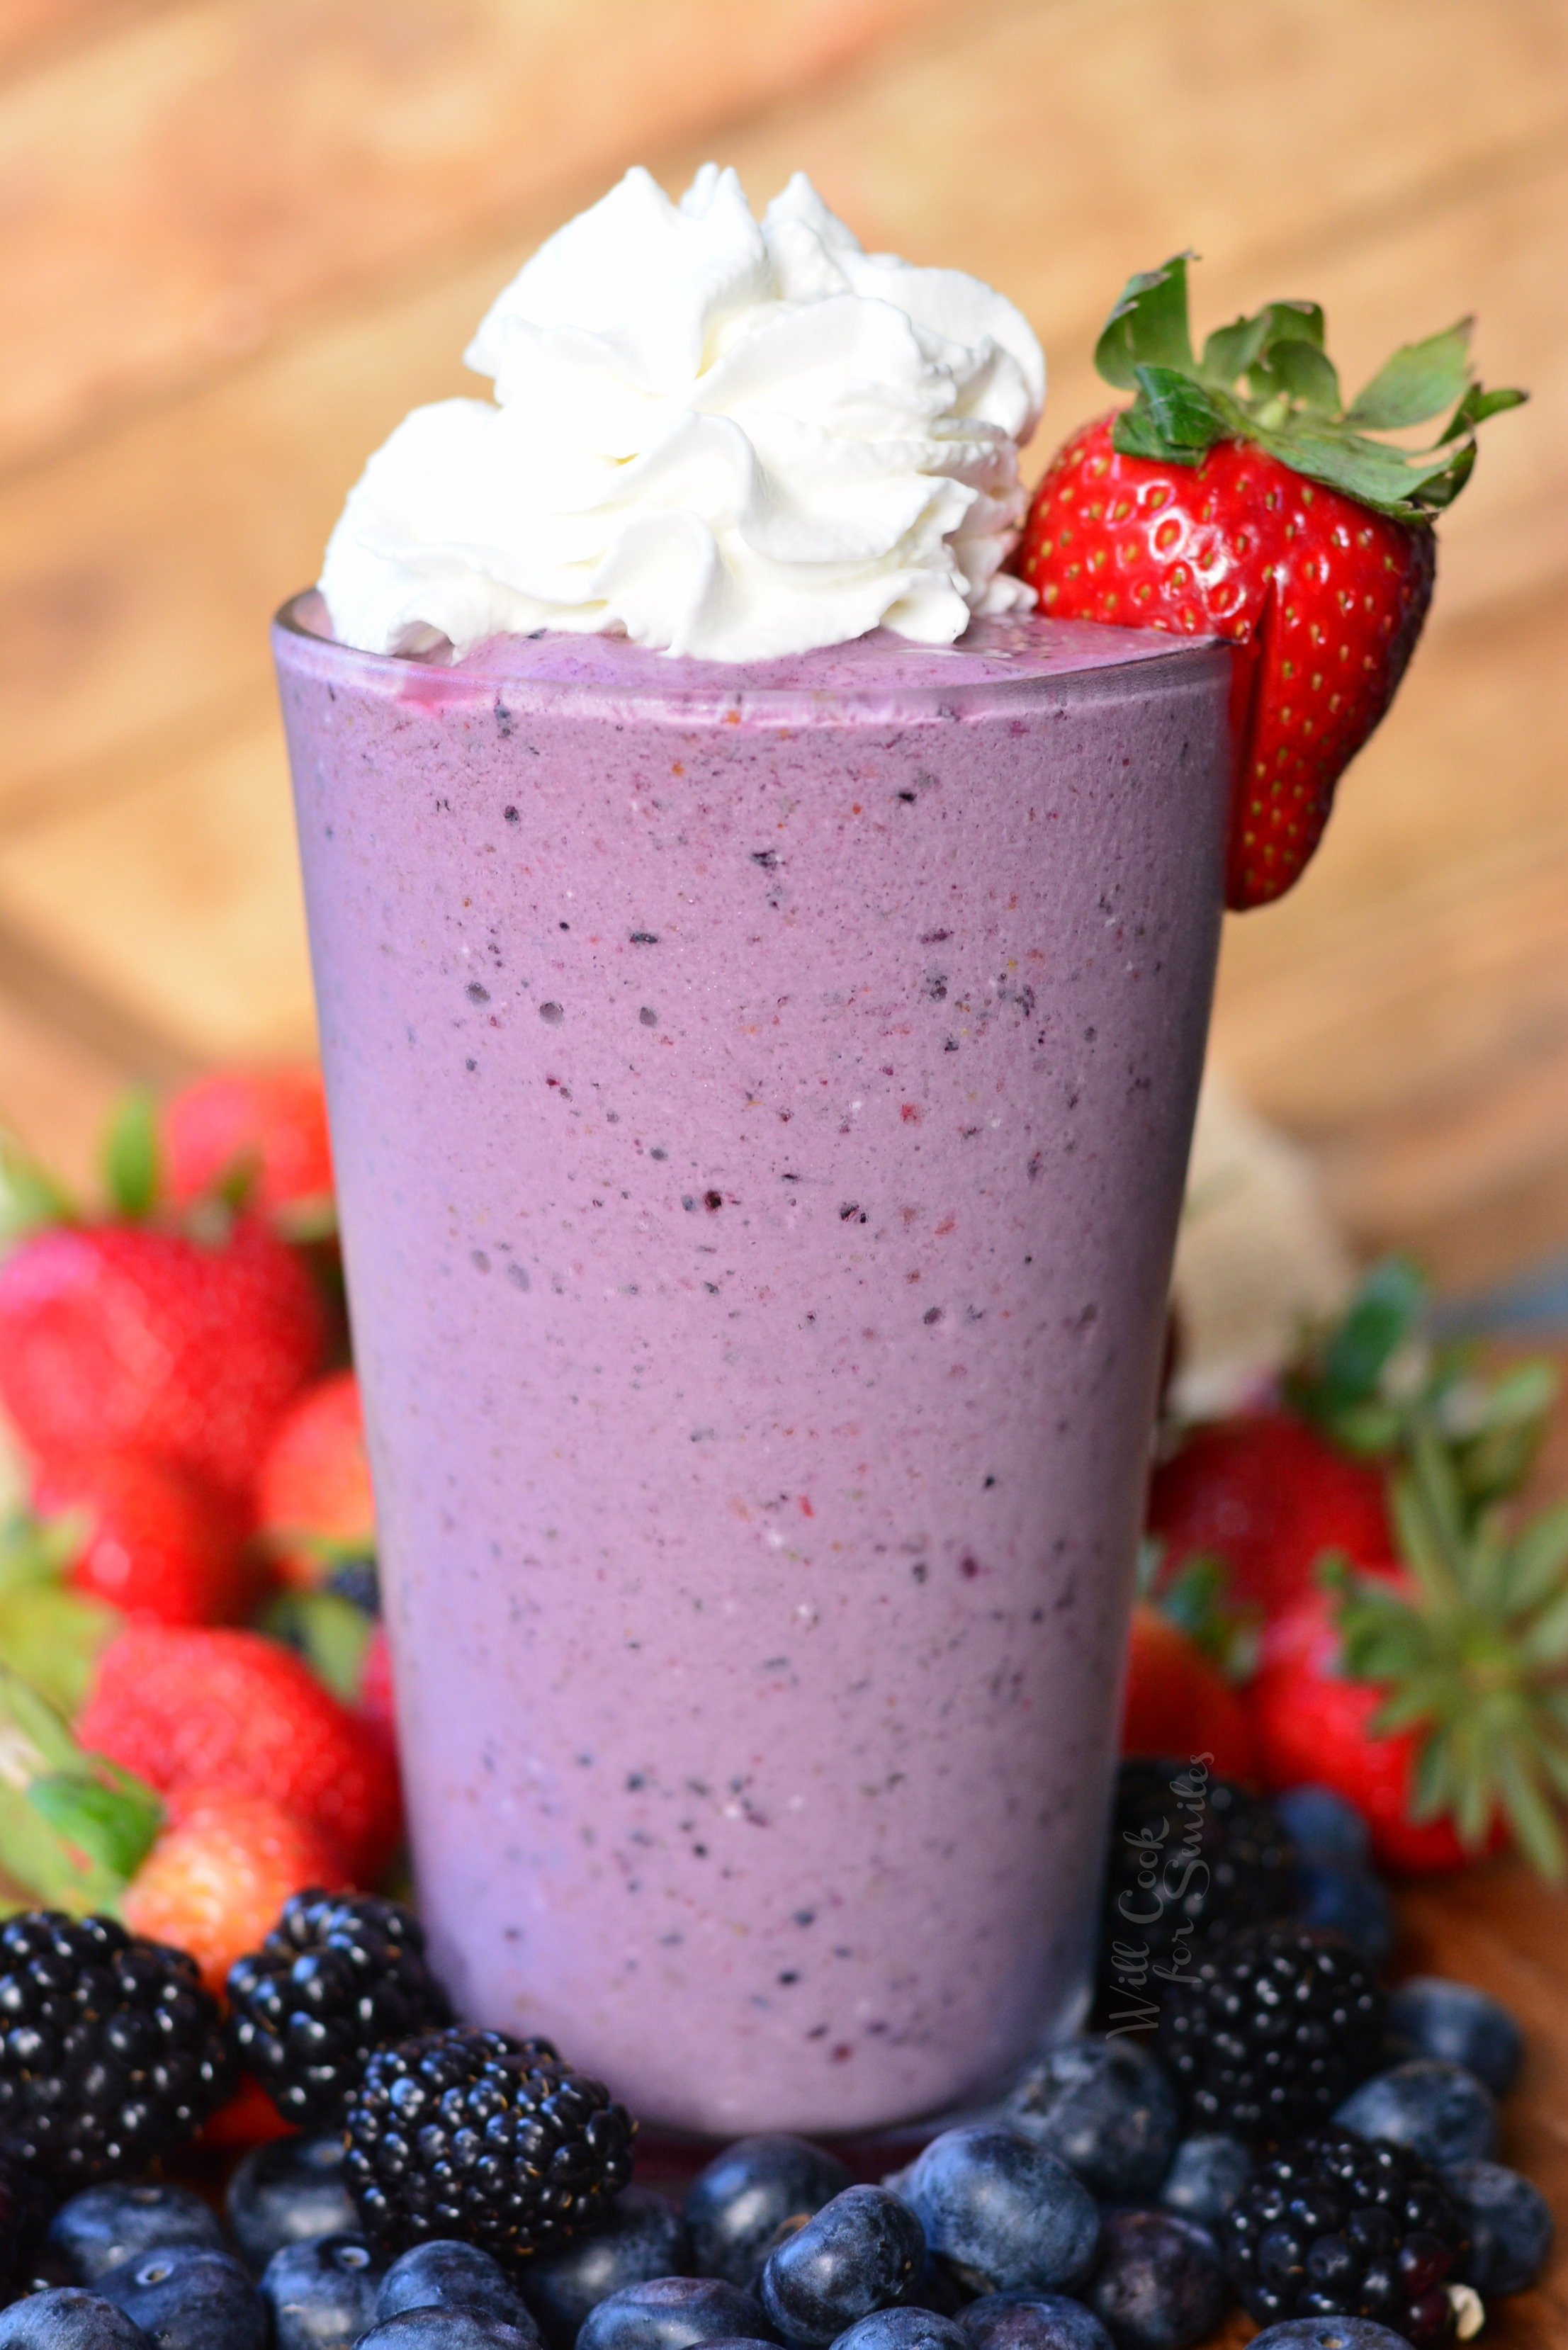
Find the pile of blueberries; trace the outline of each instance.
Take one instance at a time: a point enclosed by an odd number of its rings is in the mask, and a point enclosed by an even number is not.
[[[254,2151],[234,2173],[224,2224],[203,2199],[178,2184],[103,2184],[75,2196],[54,2216],[36,2291],[0,2314],[0,2350],[689,2350],[691,2345],[783,2344],[797,2350],[1184,2350],[1212,2333],[1230,2298],[1213,2231],[1248,2178],[1252,2158],[1233,2138],[1180,2137],[1175,2095],[1157,2059],[1128,2040],[1084,2038],[1054,2050],[1002,2117],[946,2131],[885,2186],[857,2184],[835,2155],[790,2136],[737,2141],[694,2179],[682,2208],[636,2184],[618,2197],[607,2225],[507,2274],[484,2252],[461,2241],[427,2241],[381,2269],[357,2227],[337,2136],[286,2137]],[[1521,2290],[1545,2257],[1551,2220],[1530,2184],[1490,2159],[1496,2114],[1483,2079],[1504,2087],[1519,2058],[1518,2028],[1496,2003],[1464,1986],[1426,1977],[1396,1993],[1392,2016],[1407,2055],[1355,2094],[1358,2126],[1394,2136],[1440,2164],[1471,2236],[1468,2278],[1489,2295]],[[1401,2337],[1364,2320],[1293,2320],[1258,2337],[1257,2350],[1402,2350]]]
[[[1051,2050],[996,2113],[943,2132],[881,2185],[857,2183],[836,2154],[787,2135],[741,2139],[713,2158],[678,2203],[641,2183],[625,2187],[593,2229],[506,2269],[472,2243],[429,2240],[384,2262],[363,2233],[346,2178],[343,2135],[293,2135],[254,2150],[233,2175],[224,2214],[179,2183],[112,2181],[80,2191],[56,2210],[24,2294],[0,2312],[0,2350],[1193,2350],[1213,2334],[1232,2303],[1220,2241],[1239,2224],[1262,2158],[1227,2134],[1184,2135],[1177,2091],[1155,2052],[1132,2036],[1080,2037]],[[1391,1994],[1386,2067],[1357,2086],[1333,2119],[1363,2138],[1407,2149],[1437,2170],[1468,2240],[1453,2297],[1452,2337],[1468,2340],[1488,2303],[1533,2283],[1550,2246],[1552,2220],[1536,2189],[1496,2160],[1497,2107],[1521,2058],[1520,2028],[1498,2003],[1468,1985],[1424,1976]],[[1365,2318],[1299,2317],[1269,2326],[1252,2350],[1408,2350],[1405,2335]],[[1304,1865],[1333,1870],[1339,1820],[1297,1804],[1289,1825]]]

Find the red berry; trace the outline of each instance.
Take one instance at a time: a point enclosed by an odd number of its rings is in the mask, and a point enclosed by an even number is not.
[[[244,2151],[290,2134],[290,2127],[257,2082],[244,2075],[238,2092],[206,2123],[195,2143],[200,2149],[229,2154]]]
[[[128,1888],[122,1905],[126,1924],[137,1934],[191,1952],[209,1990],[221,1995],[234,1960],[261,1943],[292,1895],[311,1887],[337,1891],[345,1885],[343,1864],[337,1851],[315,1826],[297,1818],[271,1796],[219,1786],[193,1785],[170,1796],[169,1820]]]
[[[256,1493],[257,1526],[285,1579],[302,1586],[321,1582],[335,1559],[371,1556],[375,1546],[374,1507],[358,1386],[354,1371],[348,1369],[317,1381],[300,1393],[279,1423],[261,1467]]]
[[[35,1506],[45,1515],[78,1514],[88,1522],[83,1543],[68,1571],[73,1584],[133,1618],[179,1626],[227,1622],[243,1613],[248,1595],[240,1520],[234,1508],[193,1475],[166,1461],[134,1452],[114,1452],[51,1464],[41,1471],[34,1489]]]
[[[1054,456],[1032,504],[1016,565],[1049,616],[1224,637],[1239,646],[1231,696],[1238,752],[1227,882],[1227,903],[1240,910],[1277,898],[1300,876],[1325,827],[1338,777],[1387,710],[1420,632],[1435,581],[1436,539],[1429,524],[1396,521],[1297,473],[1250,441],[1220,442],[1194,466],[1120,453],[1113,445],[1111,415],[1081,428]]]
[[[1408,1871],[1458,1869],[1470,1860],[1448,1817],[1417,1824],[1409,1815],[1420,1736],[1413,1731],[1375,1737],[1368,1726],[1387,1698],[1387,1689],[1343,1675],[1332,1600],[1320,1592],[1299,1600],[1266,1633],[1260,1669],[1247,1693],[1264,1781],[1275,1789],[1310,1782],[1330,1787],[1363,1814],[1371,1829],[1376,1858],[1386,1867]]]
[[[361,1665],[358,1700],[360,1711],[389,1738],[396,1738],[395,1707],[389,1647],[384,1625],[378,1623],[372,1631]]]
[[[400,1813],[396,1763],[389,1740],[377,1725],[338,1702],[294,1652],[262,1636],[242,1631],[133,1627],[121,1633],[105,1650],[76,1731],[81,1742],[168,1794],[200,1784],[271,1797],[313,1827],[341,1854],[354,1882],[374,1884],[398,1841]]]
[[[1381,1471],[1340,1452],[1307,1423],[1285,1412],[1260,1412],[1196,1428],[1175,1455],[1158,1469],[1151,1483],[1147,1523],[1165,1543],[1164,1574],[1169,1575],[1198,1554],[1220,1556],[1232,1572],[1227,1596],[1274,1614],[1312,1590],[1314,1565],[1324,1551],[1342,1550],[1358,1563],[1376,1565],[1392,1559],[1393,1546]]]
[[[1120,1746],[1122,1754],[1187,1761],[1207,1753],[1212,1772],[1224,1778],[1252,1778],[1257,1762],[1248,1715],[1236,1690],[1191,1638],[1153,1606],[1143,1602],[1134,1607]]]
[[[284,1410],[317,1363],[324,1341],[324,1317],[317,1293],[299,1256],[254,1219],[244,1218],[222,1244],[213,1245],[142,1223],[53,1227],[22,1241],[0,1265],[0,1399],[25,1444],[45,1464],[109,1451],[159,1455],[206,1479],[230,1497],[248,1492],[265,1449]]]
[[[165,1189],[173,1201],[185,1203],[213,1191],[238,1171],[254,1170],[254,1204],[265,1211],[330,1197],[333,1179],[325,1099],[319,1071],[314,1067],[221,1072],[197,1081],[171,1098],[161,1116]]]

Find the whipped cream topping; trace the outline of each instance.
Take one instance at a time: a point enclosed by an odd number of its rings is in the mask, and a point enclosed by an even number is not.
[[[463,653],[488,636],[539,630],[614,631],[670,653],[743,661],[845,642],[879,625],[922,643],[952,642],[972,616],[1030,608],[1033,591],[1000,569],[1023,516],[1017,450],[1039,419],[1045,372],[1037,338],[1014,307],[972,276],[867,253],[798,173],[757,221],[733,172],[705,165],[678,205],[640,168],[546,242],[493,304],[465,358],[494,384],[495,400],[453,399],[413,411],[370,460],[331,537],[320,583],[338,639],[370,651]]]

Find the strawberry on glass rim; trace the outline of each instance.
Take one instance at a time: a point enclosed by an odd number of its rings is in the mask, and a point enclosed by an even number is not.
[[[1477,426],[1527,397],[1518,390],[1485,390],[1469,377],[1468,320],[1395,353],[1347,406],[1325,348],[1323,310],[1303,300],[1277,301],[1210,334],[1196,358],[1189,339],[1186,254],[1129,280],[1096,347],[1096,370],[1114,387],[1137,393],[1131,406],[1086,424],[1060,449],[1036,491],[1014,564],[1049,616],[1224,637],[1238,648],[1231,700],[1238,757],[1227,876],[1227,903],[1241,910],[1278,898],[1300,875],[1321,838],[1339,776],[1386,712],[1416,643],[1430,600],[1437,560],[1432,516],[1453,501],[1474,466]],[[1448,413],[1438,440],[1417,451],[1377,436],[1420,425]]]

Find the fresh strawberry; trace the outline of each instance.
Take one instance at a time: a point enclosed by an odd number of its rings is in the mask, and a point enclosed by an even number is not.
[[[1384,1865],[1403,1868],[1452,1868],[1511,1836],[1545,1876],[1561,1877],[1567,1856],[1556,1809],[1568,1794],[1568,1504],[1561,1504],[1509,1539],[1492,1511],[1475,1518],[1446,1449],[1430,1427],[1417,1427],[1393,1492],[1400,1555],[1397,1565],[1364,1561],[1329,1570],[1331,1588],[1301,1600],[1270,1628],[1248,1700],[1266,1781],[1280,1787],[1309,1780],[1330,1786],[1364,1813]]]
[[[255,1220],[245,1216],[212,1243],[146,1224],[64,1225],[30,1233],[0,1264],[0,1399],[26,1446],[45,1467],[97,1452],[130,1451],[160,1456],[206,1479],[230,1498],[247,1493],[281,1414],[318,1363],[326,1324],[317,1293],[297,1253]]]
[[[82,1742],[167,1794],[200,1783],[272,1797],[320,1833],[338,1852],[357,1882],[372,1885],[390,1856],[400,1830],[396,1759],[385,1733],[334,1697],[295,1653],[256,1633],[186,1628],[130,1627],[105,1648],[77,1730]]]
[[[1194,1556],[1219,1556],[1231,1568],[1231,1594],[1273,1616],[1313,1590],[1314,1564],[1327,1551],[1341,1551],[1366,1565],[1393,1561],[1396,1547],[1386,1505],[1387,1470],[1414,1425],[1428,1425],[1441,1437],[1470,1516],[1519,1488],[1538,1449],[1558,1385],[1554,1367],[1543,1359],[1518,1363],[1496,1378],[1485,1378],[1466,1345],[1434,1347],[1424,1335],[1428,1287],[1418,1267],[1395,1255],[1372,1266],[1340,1315],[1306,1333],[1282,1381],[1282,1405],[1194,1428],[1152,1480],[1147,1520],[1173,1575]]]
[[[231,1964],[271,1931],[288,1897],[311,1886],[337,1891],[347,1884],[341,1859],[317,1828],[297,1818],[272,1797],[221,1785],[191,1785],[170,1797],[168,1822],[126,1890],[121,1911],[131,1931],[188,1951],[196,1959],[208,1989],[221,1995]]]
[[[384,1625],[377,1623],[362,1657],[358,1697],[359,1711],[389,1739],[396,1739],[396,1721],[389,1648]]]
[[[244,2074],[236,2094],[211,2117],[193,2142],[195,2150],[232,2156],[291,2134],[291,2126],[283,2119],[271,2099],[254,2080]]]
[[[1345,1456],[1324,1437],[1289,1411],[1261,1411],[1196,1427],[1175,1454],[1158,1468],[1151,1482],[1147,1517],[1149,1531],[1161,1540],[1172,1572],[1196,1556],[1219,1556],[1231,1567],[1235,1596],[1272,1616],[1312,1591],[1314,1565],[1325,1551],[1343,1551],[1366,1565],[1392,1559],[1393,1544],[1381,1468]]]
[[[248,1595],[240,1520],[234,1508],[188,1471],[152,1456],[120,1451],[43,1468],[35,1482],[34,1505],[43,1516],[66,1515],[81,1529],[67,1571],[74,1586],[118,1608],[132,1619],[192,1626],[233,1620],[243,1612]]]
[[[319,1584],[344,1565],[372,1558],[375,1551],[374,1508],[358,1387],[354,1371],[347,1369],[317,1381],[298,1396],[279,1424],[262,1463],[256,1492],[258,1531],[285,1580],[305,1586]]]
[[[1449,1818],[1417,1822],[1412,1815],[1420,1740],[1412,1730],[1377,1736],[1369,1728],[1386,1702],[1386,1688],[1346,1677],[1343,1665],[1336,1599],[1322,1591],[1297,1599],[1265,1632],[1258,1673],[1247,1695],[1264,1783],[1277,1789],[1309,1783],[1329,1786],[1363,1814],[1372,1833],[1376,1857],[1387,1868],[1414,1872],[1455,1870],[1469,1859]],[[1394,1570],[1385,1573],[1390,1590],[1407,1596],[1407,1586]]]
[[[319,1071],[315,1066],[218,1072],[187,1087],[166,1103],[161,1118],[162,1174],[167,1193],[175,1202],[187,1202],[251,1179],[250,1199],[263,1213],[318,1208],[331,1200],[333,1179],[325,1099]]]
[[[1244,1779],[1253,1776],[1256,1763],[1248,1714],[1235,1689],[1191,1638],[1150,1601],[1138,1601],[1133,1612],[1120,1748],[1122,1754],[1187,1759],[1207,1754],[1210,1768],[1221,1777]]]
[[[1436,576],[1432,515],[1458,495],[1474,463],[1476,426],[1524,395],[1482,390],[1469,380],[1467,322],[1396,354],[1346,408],[1324,344],[1324,314],[1312,303],[1279,301],[1210,335],[1195,359],[1189,333],[1185,255],[1129,281],[1099,340],[1095,361],[1106,381],[1137,395],[1130,408],[1082,427],[1058,452],[1035,493],[1016,562],[1047,615],[1225,637],[1240,648],[1232,684],[1238,781],[1231,817],[1226,897],[1235,909],[1264,903],[1292,886],[1317,846],[1340,775],[1388,708],[1421,629]],[[1424,422],[1451,410],[1438,441],[1419,453],[1372,436]]]

